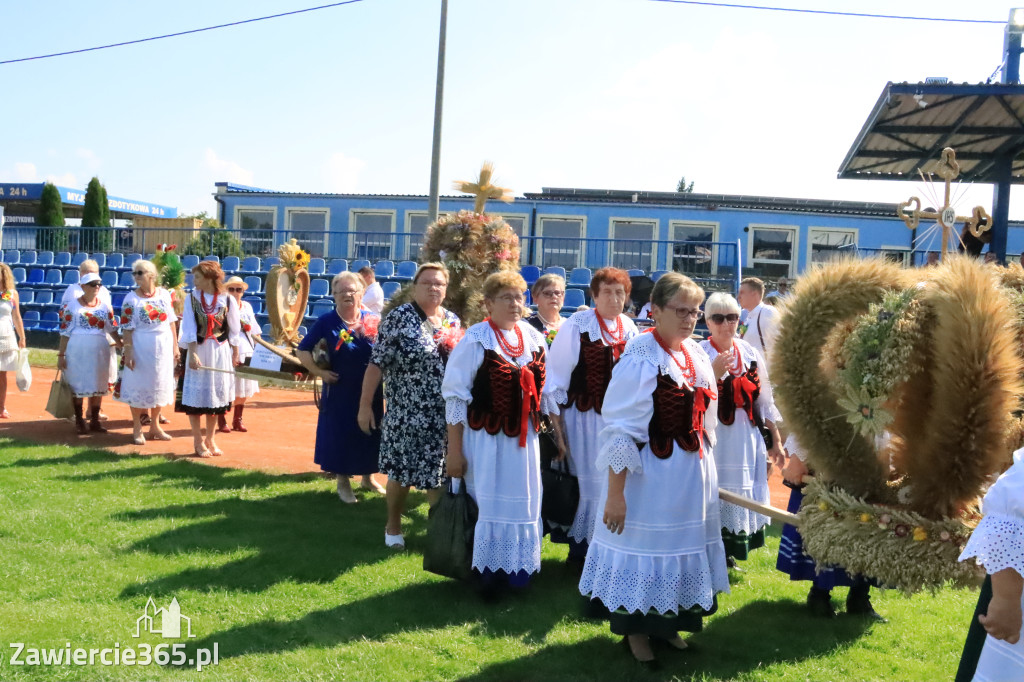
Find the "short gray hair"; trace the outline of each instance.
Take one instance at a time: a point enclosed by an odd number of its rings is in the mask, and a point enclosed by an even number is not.
[[[335,286],[337,282],[348,280],[357,284],[361,290],[365,290],[366,286],[366,282],[360,275],[355,272],[347,271],[338,272],[332,279],[330,289],[333,296]]]
[[[719,314],[740,313],[740,307],[737,301],[731,294],[724,292],[715,292],[710,295],[705,304],[705,315]]]

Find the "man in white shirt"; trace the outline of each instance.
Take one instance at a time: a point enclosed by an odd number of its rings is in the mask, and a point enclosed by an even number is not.
[[[764,369],[770,373],[770,369],[772,353],[778,333],[779,313],[773,306],[764,303],[765,285],[761,279],[754,277],[743,279],[740,286],[737,298],[740,305],[747,313],[745,323],[745,328],[741,325],[740,332],[741,337],[761,352],[769,366]]]
[[[360,269],[358,273],[363,279],[366,284],[366,288],[363,295],[362,304],[367,310],[379,315],[383,309],[385,300],[383,290],[379,283],[376,282],[374,270],[371,267],[367,266]]]

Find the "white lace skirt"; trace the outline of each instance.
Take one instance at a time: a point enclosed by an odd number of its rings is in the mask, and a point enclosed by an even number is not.
[[[741,412],[737,411],[734,423],[730,425],[719,424],[716,430],[717,441],[714,450],[719,487],[733,493],[767,504],[771,500],[767,479],[767,449],[760,433]],[[720,501],[721,526],[733,533],[751,535],[770,523],[769,517],[728,502]]]
[[[107,394],[111,377],[110,370],[112,350],[106,335],[84,333],[80,334],[71,333],[65,351],[67,366],[65,376],[75,396],[79,398],[102,396]]]
[[[540,571],[541,537],[540,513],[541,491],[538,436],[531,432],[524,447],[519,447],[517,439],[500,433],[495,436],[466,427],[464,431],[463,449],[467,462],[467,472],[464,478],[468,493],[478,503],[479,515],[475,530],[472,568],[502,570],[509,574],[521,571],[532,573]]]
[[[221,411],[230,406],[235,397],[235,378],[233,371],[231,346],[226,342],[220,343],[211,338],[196,346],[196,353],[203,367],[226,371],[214,371],[207,369],[192,370],[190,362],[186,362],[186,369],[183,383],[182,400],[183,406],[201,411]]]
[[[18,351],[14,350],[15,351],[0,352],[0,372],[15,371],[17,370]]]
[[[564,420],[570,452],[569,462],[570,472],[579,479],[580,498],[575,519],[567,534],[578,542],[592,540],[595,523],[600,522],[601,510],[598,506],[601,501],[602,487],[607,481],[607,470],[598,470],[596,462],[600,447],[598,435],[604,427],[604,421],[601,415],[593,410],[581,412],[573,406],[563,408]]]
[[[175,341],[169,328],[163,331],[147,333],[136,331],[133,335],[135,369],[131,370],[126,367],[122,374],[120,395],[119,400],[135,408],[150,408],[173,404],[175,391],[174,364],[173,358]]]

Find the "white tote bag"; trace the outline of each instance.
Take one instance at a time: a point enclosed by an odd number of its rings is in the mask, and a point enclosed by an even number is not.
[[[31,388],[32,378],[31,369],[29,363],[29,352],[27,348],[23,348],[18,350],[17,366],[16,371],[16,384],[19,390],[23,392],[27,391]]]

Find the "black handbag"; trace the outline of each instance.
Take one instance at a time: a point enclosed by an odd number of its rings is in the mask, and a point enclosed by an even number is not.
[[[546,525],[569,526],[574,521],[580,497],[578,478],[569,473],[568,461],[564,458],[560,460],[553,459],[542,465],[541,471],[542,493],[541,516]]]
[[[423,556],[423,567],[426,571],[458,580],[468,580],[472,572],[472,564],[474,533],[478,515],[478,506],[468,493],[463,480],[458,492],[452,492],[450,481],[449,488],[429,511],[428,518],[427,541]]]

